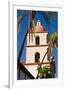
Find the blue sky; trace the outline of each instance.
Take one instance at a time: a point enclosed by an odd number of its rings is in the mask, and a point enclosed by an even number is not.
[[[40,20],[42,25],[51,36],[54,32],[58,32],[58,12],[51,12],[51,14],[55,17],[54,21],[53,21],[51,16],[48,15],[48,11],[46,11],[44,12],[47,18],[47,22],[49,23],[47,27],[47,24],[41,13],[41,11],[36,11],[35,25],[37,21]],[[21,24],[21,29],[19,33],[18,32],[17,41],[17,50],[19,56],[19,54],[20,48],[24,38],[24,35],[27,30],[29,24],[30,16],[30,11],[28,11],[30,10],[26,11],[26,15],[22,23]],[[55,58],[56,70],[56,78],[58,75],[58,52],[57,54],[58,50],[55,48],[53,48],[53,53],[52,53]],[[25,49],[24,47],[21,57],[22,62],[24,62],[26,60],[26,56]],[[23,16],[22,15],[22,10],[17,10],[17,17]],[[26,44],[26,43],[25,42],[25,44]]]

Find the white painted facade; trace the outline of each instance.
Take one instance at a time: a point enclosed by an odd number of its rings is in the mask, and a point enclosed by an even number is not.
[[[31,34],[31,33],[29,34],[29,33],[27,34],[27,46],[26,46],[26,62],[25,62],[26,64],[24,65],[34,77],[36,78],[38,72],[37,71],[38,64],[35,65],[35,64],[32,65],[33,64],[29,65],[30,63],[37,63],[35,62],[35,54],[36,54],[36,52],[39,52],[40,55],[39,62],[41,62],[45,54],[47,52],[48,44],[47,44],[47,35],[49,34],[46,31],[42,30],[39,31],[37,30],[37,31],[35,30],[35,33],[34,34]],[[38,36],[39,37],[39,45],[36,45],[36,37]],[[45,57],[44,62],[46,63],[46,62],[49,62],[49,60],[47,60],[47,54],[46,57]],[[41,27],[40,29],[44,29],[42,28],[41,23],[37,22],[37,23],[39,23],[39,26],[36,26],[36,27]],[[29,39],[31,39],[29,40]],[[38,24],[37,25],[38,25]],[[41,32],[40,31],[41,31]]]
[[[39,33],[39,32],[35,32],[35,34],[33,34],[33,42],[32,39],[31,39],[32,37],[31,37],[31,33],[30,33],[30,40],[29,40],[29,33],[27,34],[27,46],[32,45],[32,46],[37,44],[35,44],[35,38],[36,38],[36,36],[39,36],[40,37],[40,45],[47,45],[47,35],[49,34],[47,32],[43,32],[43,33],[42,32]],[[30,42],[29,42],[30,41]]]
[[[48,46],[42,46],[38,47],[26,47],[26,63],[35,63],[35,53],[38,52],[40,53],[40,57],[39,61],[41,62],[43,58],[43,57],[47,51]],[[44,60],[44,62],[48,62],[47,58],[47,54]]]

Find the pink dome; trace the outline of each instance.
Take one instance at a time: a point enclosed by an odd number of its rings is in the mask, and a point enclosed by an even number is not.
[[[35,32],[44,32],[43,26],[42,26],[40,21],[38,21],[35,29]]]

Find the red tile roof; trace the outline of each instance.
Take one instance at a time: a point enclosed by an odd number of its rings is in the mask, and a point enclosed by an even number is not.
[[[35,29],[35,32],[43,32],[46,31],[42,28],[44,27],[42,26],[40,21],[38,21]]]

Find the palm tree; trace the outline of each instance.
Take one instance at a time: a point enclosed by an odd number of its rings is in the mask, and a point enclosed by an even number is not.
[[[17,61],[18,61],[17,64],[18,68],[19,66],[21,56],[24,46],[26,38],[28,31],[29,33],[31,29],[32,31],[33,25],[33,21],[35,17],[35,11],[30,11],[30,22],[29,27],[26,32],[24,38],[23,42],[22,42],[20,50]],[[22,15],[20,19],[20,17],[17,19],[17,31],[21,31],[19,30],[18,29],[20,29],[20,25],[26,15],[26,13],[27,12],[23,11],[23,15]],[[20,69],[19,67],[18,77],[20,78]]]
[[[37,69],[39,73],[39,76],[37,77],[42,78],[50,78],[50,68],[47,66],[43,66],[45,67],[38,67]]]
[[[48,75],[48,71],[50,71],[48,67],[42,67],[42,64],[45,58],[45,57],[48,53],[49,52],[51,57],[52,53],[52,49],[55,47],[58,48],[58,36],[57,32],[54,32],[52,36],[48,35],[48,41],[49,47],[42,60],[37,69],[38,71],[37,77],[35,78],[38,78],[39,77],[39,73],[40,75],[40,79],[41,77],[43,78],[45,77],[42,77],[44,74]],[[55,66],[55,62],[54,61],[54,66]],[[54,67],[54,72],[55,70],[55,69]],[[47,77],[46,76],[46,78],[47,78]]]
[[[37,11],[30,11],[30,21],[28,25],[29,25],[29,26],[26,32],[25,33],[23,42],[22,42],[20,50],[17,61],[19,62],[17,63],[19,68],[19,64],[22,53],[24,46],[26,38],[28,31],[29,33],[31,29],[32,30],[34,27],[35,18],[36,14]],[[48,28],[49,28],[49,22],[50,24],[49,19],[50,16],[52,18],[52,22],[54,19],[52,17],[53,17],[53,13],[51,12],[46,13],[41,11],[41,13],[39,10],[39,12],[43,17],[45,21]],[[20,26],[24,19],[26,15],[26,11],[24,10],[21,12],[23,13],[22,16],[17,18],[17,30],[19,33],[20,29]],[[45,57],[48,52],[47,51],[43,58],[42,63]],[[20,77],[20,68],[19,70],[19,79]],[[55,41],[56,42],[54,38],[53,41]],[[47,16],[48,13],[49,17]]]
[[[54,47],[57,47],[58,49],[58,33],[56,32],[54,32],[52,36],[52,40]]]

